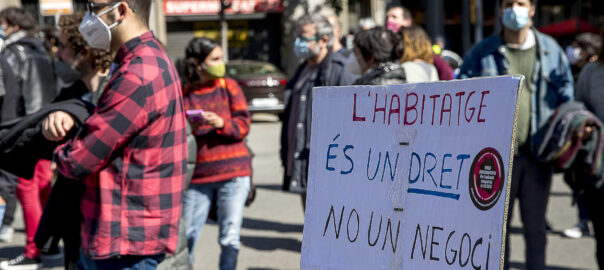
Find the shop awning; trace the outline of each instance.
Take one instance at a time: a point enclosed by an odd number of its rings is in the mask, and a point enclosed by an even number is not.
[[[165,16],[188,15],[214,15],[219,13],[220,9],[220,0],[165,0],[163,6]],[[283,9],[281,0],[232,0],[230,8],[226,9],[226,14],[249,14],[271,12],[281,12]]]
[[[571,18],[567,20],[545,26],[539,27],[538,30],[544,33],[554,36],[569,35],[587,32],[598,33],[598,28],[592,25],[588,22],[582,19]]]

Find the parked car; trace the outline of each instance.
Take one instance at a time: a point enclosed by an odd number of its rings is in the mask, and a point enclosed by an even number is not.
[[[261,112],[278,113],[282,111],[284,107],[283,98],[286,81],[286,75],[272,64],[266,62],[250,60],[230,60],[226,66],[227,76],[236,80],[239,84],[246,97],[248,104],[249,112]]]

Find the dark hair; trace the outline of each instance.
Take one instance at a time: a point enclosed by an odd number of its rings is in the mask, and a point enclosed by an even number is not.
[[[198,70],[199,66],[203,63],[209,54],[218,46],[219,46],[217,42],[211,39],[203,37],[196,37],[191,40],[188,44],[185,50],[185,56],[183,73],[185,79],[190,83],[197,81],[201,79],[199,75]]]
[[[133,11],[138,19],[146,26],[149,27],[150,9],[151,9],[152,1],[150,0],[125,0],[125,1]]]
[[[395,45],[399,43],[399,41],[396,34],[383,27],[374,27],[374,28],[362,31],[355,36],[354,43],[361,53],[362,57],[366,61],[373,59],[376,64],[392,61],[398,58],[395,50]]]
[[[70,46],[76,53],[87,48],[90,56],[88,62],[92,69],[106,71],[110,67],[113,60],[113,56],[109,50],[96,49],[89,47],[78,29],[79,25],[83,19],[85,13],[79,12],[72,15],[62,15],[59,20],[60,33],[65,37],[68,43],[62,45]]]
[[[8,7],[1,11],[0,12],[0,19],[6,22],[10,26],[19,26],[20,29],[28,32],[33,33],[37,31],[36,23],[32,15],[24,9],[16,7]]]
[[[588,54],[588,58],[595,55],[598,55],[602,46],[602,40],[600,36],[596,34],[592,33],[582,33],[578,35],[577,35],[575,39],[576,44],[584,51]]]
[[[413,21],[413,16],[409,9],[404,6],[397,0],[391,2],[389,2],[386,7],[386,11],[387,11],[394,8],[401,8],[403,12],[403,19],[408,19],[412,21]]]

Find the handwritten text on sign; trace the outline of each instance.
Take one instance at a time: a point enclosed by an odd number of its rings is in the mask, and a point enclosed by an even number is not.
[[[314,89],[311,149],[308,194],[302,250],[301,267],[305,269],[498,269],[500,265],[506,199],[516,102],[520,77],[498,77],[458,81],[390,86],[327,87]]]

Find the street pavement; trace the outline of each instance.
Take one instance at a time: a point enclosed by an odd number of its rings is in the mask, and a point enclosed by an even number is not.
[[[281,191],[282,169],[278,155],[279,144],[280,124],[275,118],[269,115],[255,115],[248,141],[255,154],[253,162],[254,173],[253,180],[257,188],[256,201],[244,211],[243,227],[241,231],[241,250],[239,256],[238,269],[260,270],[281,269],[299,269],[300,254],[304,217],[299,195]],[[547,217],[554,230],[548,236],[547,261],[548,269],[556,270],[567,269],[597,269],[595,258],[595,243],[593,237],[586,237],[579,239],[569,239],[562,236],[561,231],[572,226],[577,220],[576,208],[571,206],[572,194],[559,174],[554,179]],[[217,269],[220,250],[217,240],[218,236],[218,229],[215,223],[208,223],[204,228],[196,248],[194,270]],[[511,269],[524,269],[524,245],[520,217],[516,208],[511,233]],[[22,215],[19,209],[14,226],[17,232],[12,243],[0,244],[0,257],[8,258],[16,255],[23,251],[24,240]],[[61,269],[56,262],[49,262],[56,267],[50,269]]]

